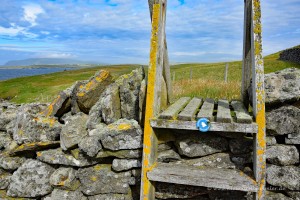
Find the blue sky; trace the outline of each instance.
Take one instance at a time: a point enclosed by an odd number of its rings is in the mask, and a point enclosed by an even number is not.
[[[151,27],[147,0],[8,0],[0,0],[1,4],[0,11],[0,65],[10,60],[33,58],[68,58],[105,63],[134,63],[147,64],[149,57],[149,48]],[[168,46],[171,63],[180,62],[210,62],[240,60],[242,56],[243,20],[243,0],[168,0],[167,33]],[[261,0],[262,4],[263,24],[263,50],[265,55],[300,44],[300,0]]]

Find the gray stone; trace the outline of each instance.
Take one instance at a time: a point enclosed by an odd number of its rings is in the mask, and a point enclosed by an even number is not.
[[[134,149],[142,148],[142,131],[137,121],[133,120],[121,119],[107,126],[105,132],[104,130],[104,134],[101,135],[101,142],[104,147],[111,150]]]
[[[13,171],[19,168],[26,160],[26,158],[22,157],[11,157],[6,154],[1,154],[0,157],[0,167],[6,170]]]
[[[7,131],[7,125],[13,120],[14,120],[17,114],[17,109],[16,107],[12,108],[8,108],[4,109],[0,107],[0,131]]]
[[[232,162],[228,153],[217,153],[212,155],[211,155],[195,159],[187,159],[176,162],[177,163],[183,163],[188,165],[199,166],[217,168],[236,169],[235,163]]]
[[[269,106],[286,103],[295,102],[299,100],[300,98],[300,69],[293,68],[289,68],[283,70],[268,74],[265,75],[265,85],[266,101],[266,105]]]
[[[103,149],[99,151],[96,157],[97,158],[104,158],[108,157],[125,158],[130,159],[137,158],[141,158],[142,156],[142,149],[126,150],[124,150],[114,151]]]
[[[38,114],[34,114],[44,108],[46,106],[34,105],[28,105],[28,104],[20,107],[18,111],[15,126],[13,133],[13,138],[18,144],[35,142],[46,141],[53,141],[57,140],[61,131],[61,125],[56,118],[50,117],[44,117]]]
[[[50,177],[50,184],[54,187],[56,187],[60,189],[75,191],[76,190],[79,188],[80,184],[79,180],[76,179],[76,170],[75,170],[72,168],[61,167],[54,171],[54,172]]]
[[[121,171],[126,171],[134,168],[138,168],[142,166],[141,161],[137,159],[114,159],[112,164],[112,168],[113,170],[118,172]]]
[[[277,143],[276,138],[273,136],[267,136],[266,139],[266,145],[269,146],[276,145]]]
[[[0,132],[0,151],[5,149],[9,146],[12,141],[12,140],[9,134],[7,134],[4,132]]]
[[[141,85],[142,80],[144,79],[145,75],[144,71],[142,67],[139,68],[134,70],[129,74],[124,75],[119,78],[116,82],[116,83],[120,85],[120,90],[121,110],[121,114],[122,118],[130,119],[139,120],[139,93]]]
[[[230,151],[234,154],[243,154],[251,152],[253,149],[253,138],[248,138],[244,137],[244,138],[235,139],[231,139],[229,142],[229,147]]]
[[[88,80],[81,80],[83,81],[78,81],[74,84],[74,88],[71,94],[71,114],[74,115],[80,112],[81,112],[81,111],[78,105],[77,100],[77,94],[79,89],[84,87],[88,82]]]
[[[176,138],[175,145],[177,146],[179,154],[182,155],[189,157],[197,157],[204,156],[220,152],[226,151],[228,148],[228,143],[226,139],[222,137],[216,135],[206,134],[186,134],[180,136]]]
[[[288,197],[281,193],[278,193],[267,191],[265,196],[265,200],[293,200],[293,199]]]
[[[173,150],[174,149],[168,149],[170,150],[166,150],[158,152],[158,156],[157,161],[160,162],[170,162],[180,160],[181,158],[178,153]]]
[[[60,137],[61,147],[64,150],[75,148],[78,144],[88,133],[86,130],[86,124],[88,117],[88,116],[82,113],[78,113],[64,120],[66,121],[65,125],[62,128]]]
[[[95,127],[99,124],[101,124],[102,120],[102,104],[100,100],[96,102],[94,106],[90,109],[89,114],[89,115],[86,126],[87,126],[87,129],[92,130],[97,128]]]
[[[285,143],[288,144],[294,144],[299,145],[300,143],[300,134],[298,137],[290,138],[285,138]]]
[[[37,159],[50,164],[56,164],[68,166],[83,167],[93,165],[100,161],[98,160],[92,159],[85,157],[82,153],[78,152],[76,158],[71,154],[63,152],[62,149],[52,149],[50,150],[49,150],[37,152]]]
[[[94,196],[90,196],[89,195],[88,200],[131,200],[133,199],[131,194],[129,193],[127,194],[99,194]]]
[[[209,192],[206,188],[202,187],[198,187],[185,185],[169,184],[167,183],[157,182],[156,184],[156,188],[155,197],[159,199],[201,199],[201,197],[200,196],[208,193]]]
[[[215,190],[211,188],[210,187],[211,191],[209,194],[209,199],[212,200],[253,200],[253,193],[248,192],[237,191],[219,190]]]
[[[284,166],[282,167],[274,165],[268,165],[267,168],[267,183],[269,183],[271,185],[285,188],[291,190],[300,190],[300,168],[296,166]]]
[[[88,198],[84,196],[80,190],[72,191],[58,189],[54,189],[49,197],[44,198],[44,200],[87,200]]]
[[[291,165],[299,163],[299,153],[296,147],[295,146],[287,145],[276,145],[274,146],[269,146],[267,147],[266,156],[268,162],[272,164],[279,165]]]
[[[9,173],[5,171],[0,168],[0,190],[4,190],[5,189],[9,186],[11,177],[12,175]]]
[[[19,155],[22,156],[34,153],[37,151],[45,150],[50,149],[57,148],[60,146],[60,142],[58,141],[51,141],[47,142],[39,142],[29,143],[23,144],[19,146],[18,145],[14,148],[13,148],[8,151],[11,156]]]
[[[129,185],[129,184],[131,177],[131,172],[122,172],[116,173],[112,171],[111,170],[111,165],[107,164],[99,164],[92,167],[79,169],[77,175],[82,185],[82,192],[86,195],[90,196],[100,194],[115,193],[124,194],[128,194],[130,190]]]
[[[147,89],[146,80],[144,79],[141,83],[139,94],[139,123],[142,127],[144,125],[144,121],[146,105],[146,95]]]
[[[101,105],[102,105],[101,109],[102,119],[106,124],[109,124],[114,122],[120,119],[121,117],[121,104],[120,100],[119,87],[118,85],[114,83],[115,84],[111,84],[102,94],[99,100]]]
[[[250,153],[237,155],[231,155],[231,158],[232,162],[236,164],[236,166],[242,167],[247,164],[249,164],[253,162],[253,152]]]
[[[158,152],[172,149],[173,145],[173,143],[172,142],[168,142],[166,143],[162,143],[158,145]]]
[[[288,195],[290,197],[294,200],[300,200],[300,192],[298,191],[286,191],[286,192]]]
[[[80,150],[84,152],[89,156],[91,157],[95,157],[97,154],[102,148],[102,146],[100,142],[99,137],[95,136],[85,136],[78,145]]]
[[[109,71],[102,70],[98,72],[92,77],[89,80],[86,84],[80,86],[77,91],[76,96],[78,106],[82,112],[88,114],[90,110],[95,104],[99,99],[100,96],[107,86],[111,84],[113,81],[113,79]]]
[[[276,136],[277,135],[293,134],[295,137],[300,135],[300,122],[299,124],[300,118],[300,109],[296,107],[292,106],[284,106],[282,107],[274,110],[270,112],[266,113],[266,124],[267,134]]]
[[[15,197],[37,197],[46,195],[52,192],[52,188],[49,182],[50,175],[54,172],[54,168],[46,164],[36,160],[27,160],[18,170],[14,172],[11,178],[11,182],[8,188],[7,194],[10,196]]]

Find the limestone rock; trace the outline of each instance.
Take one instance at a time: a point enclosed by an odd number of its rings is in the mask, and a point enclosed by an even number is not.
[[[172,149],[173,145],[174,147],[173,142],[166,142],[168,143],[164,143],[158,144],[158,152]]]
[[[112,164],[112,168],[113,170],[118,172],[121,171],[126,171],[133,168],[138,168],[142,166],[141,161],[137,159],[114,159]]]
[[[240,191],[232,191],[216,190],[212,190],[209,194],[209,199],[212,200],[250,200],[254,199],[253,197],[253,193]]]
[[[10,184],[10,180],[12,175],[9,173],[5,171],[0,168],[0,190],[6,189],[9,185]]]
[[[135,149],[142,148],[142,131],[137,121],[133,120],[121,119],[107,126],[105,131],[103,135],[101,135],[101,141],[103,146],[107,149],[114,150],[131,149]]]
[[[281,193],[278,193],[267,191],[265,196],[265,200],[293,200],[293,199],[288,197]]]
[[[113,151],[105,149],[103,149],[99,151],[96,157],[97,158],[115,157],[118,158],[125,158],[129,159],[140,158],[142,157],[142,149],[124,150]]]
[[[0,190],[0,199],[3,200],[32,200],[32,198],[14,198],[7,195],[7,191],[5,190]]]
[[[89,195],[88,200],[131,200],[133,199],[131,194],[129,193],[127,194],[99,194],[94,196],[90,196]]]
[[[132,71],[130,74],[127,74],[120,77],[116,82],[116,83],[120,85],[120,90],[121,110],[121,114],[122,118],[138,120],[139,118],[139,93],[141,85],[141,83],[145,76],[144,70],[142,67]]]
[[[288,144],[294,144],[299,145],[300,143],[300,135],[297,137],[289,138],[285,138],[285,143]]]
[[[267,182],[271,185],[285,188],[291,190],[300,190],[300,168],[296,166],[284,166],[282,167],[274,165],[269,165],[267,168]]]
[[[144,79],[141,83],[139,94],[139,123],[142,127],[144,124],[145,111],[146,105],[146,95],[147,89],[146,80]]]
[[[77,113],[77,114],[70,117],[66,119],[66,123],[62,128],[60,137],[61,147],[64,150],[75,148],[82,139],[84,137],[89,133],[86,130],[86,124],[88,117],[88,116],[82,113]]]
[[[296,107],[292,106],[284,106],[282,107],[274,110],[270,112],[266,113],[266,124],[267,134],[272,135],[278,135],[293,134],[299,136],[300,134],[300,122],[299,124],[300,118],[300,109]]]
[[[131,177],[131,172],[124,172],[116,173],[112,171],[111,170],[111,165],[107,164],[99,164],[92,167],[86,168],[80,168],[78,171],[77,176],[79,179],[82,185],[82,192],[86,195],[90,196],[92,195],[112,193],[127,194],[130,192],[129,184]]]
[[[299,192],[295,191],[286,191],[286,192],[288,195],[289,196],[294,200],[300,200],[300,192],[298,191]]]
[[[68,166],[83,167],[93,165],[100,161],[98,160],[92,159],[85,157],[82,153],[78,153],[78,154],[76,157],[76,158],[72,155],[68,153],[65,153],[61,150],[63,149],[51,149],[53,150],[40,151],[42,152],[37,152],[37,159],[50,164],[58,164]]]
[[[266,139],[266,145],[269,146],[276,145],[277,143],[276,138],[273,136],[267,136]]]
[[[158,152],[158,156],[157,161],[160,162],[170,162],[180,160],[181,156],[180,158],[179,154],[172,149],[168,149],[170,150],[166,150]]]
[[[12,141],[12,140],[9,134],[7,134],[4,132],[0,132],[0,151],[5,149],[9,146]]]
[[[199,158],[193,159],[187,159],[175,162],[178,163],[183,163],[189,165],[197,166],[201,166],[215,168],[219,168],[234,169],[236,168],[235,163],[232,162],[228,153],[217,153],[215,154]]]
[[[234,155],[234,154],[230,156],[232,161],[232,162],[236,164],[236,166],[242,167],[247,164],[249,164],[253,162],[253,152],[245,154]]]
[[[99,124],[101,124],[102,120],[102,103],[99,99],[99,101],[95,103],[95,105],[91,108],[89,112],[89,116],[87,122],[87,129],[92,130],[97,128],[95,127]]]
[[[99,100],[101,105],[102,105],[101,110],[102,118],[105,123],[108,124],[112,123],[116,121],[121,118],[121,104],[120,99],[119,88],[117,84],[111,84],[102,94]]]
[[[61,131],[61,125],[55,118],[49,117],[44,117],[40,115],[34,113],[44,108],[40,106],[24,105],[19,108],[17,116],[14,130],[13,135],[14,140],[19,144],[46,141],[53,141],[57,140]]]
[[[299,163],[299,153],[296,147],[295,146],[287,145],[276,145],[274,146],[269,146],[267,147],[266,156],[268,162],[272,164],[279,165],[291,165]]]
[[[90,110],[95,104],[98,100],[100,96],[107,86],[113,82],[111,74],[108,71],[102,70],[98,72],[91,78],[89,80],[86,84],[82,85],[79,87],[76,95],[77,101],[77,103],[81,111],[87,114],[88,114]]]
[[[11,182],[8,188],[8,192],[6,193],[10,196],[15,197],[36,197],[43,196],[49,194],[53,190],[49,182],[50,175],[54,172],[54,168],[46,164],[36,160],[27,160],[18,170],[14,172],[11,178]]]
[[[17,146],[9,151],[9,154],[12,155],[20,155],[20,154],[24,155],[24,154],[33,152],[38,151],[49,149],[56,148],[60,146],[60,142],[58,141],[50,141],[48,142],[38,142],[23,144],[19,146]]]
[[[6,170],[12,171],[18,169],[26,160],[26,158],[22,157],[11,157],[5,154],[1,154],[0,157],[0,167]]]
[[[84,196],[80,190],[72,191],[58,189],[54,189],[50,196],[45,198],[44,200],[87,200],[88,198]]]
[[[15,107],[10,108],[6,107],[4,108],[0,106],[0,131],[7,131],[7,126],[16,116],[16,112],[17,108]]]
[[[220,152],[225,151],[228,149],[228,143],[226,139],[222,137],[216,136],[218,135],[204,134],[184,134],[186,135],[182,135],[176,139],[175,144],[177,146],[179,154],[182,155],[189,157],[195,157],[204,156]]]
[[[79,179],[78,181],[76,178],[76,171],[72,168],[61,167],[54,171],[54,172],[50,177],[50,183],[51,185],[60,189],[70,190],[73,191],[77,190],[80,185]]]
[[[229,142],[229,147],[230,151],[234,154],[243,154],[251,152],[253,149],[253,140],[252,138],[248,138],[244,137],[244,138],[235,139],[231,139]]]
[[[265,85],[266,101],[266,105],[269,106],[286,103],[295,102],[299,100],[300,98],[300,69],[293,68],[289,68],[283,70],[268,74],[265,75]]]
[[[159,199],[201,199],[201,197],[200,196],[208,193],[209,192],[206,188],[202,187],[198,187],[185,185],[179,185],[166,183],[158,182],[156,184],[156,188],[155,197]]]
[[[102,148],[102,146],[100,142],[98,137],[96,136],[85,136],[78,145],[80,150],[84,152],[89,156],[91,157],[95,157],[97,154]]]

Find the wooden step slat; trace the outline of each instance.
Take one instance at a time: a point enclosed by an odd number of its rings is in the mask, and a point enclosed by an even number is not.
[[[227,169],[213,168],[199,167],[182,164],[166,163],[158,163],[157,166],[147,173],[149,180],[155,181],[186,185],[200,186],[204,187],[220,189],[233,190],[244,191],[257,192],[258,188],[256,182],[250,177],[239,170]]]
[[[206,118],[210,120],[210,121],[214,121],[213,113],[214,107],[214,100],[212,99],[206,99],[201,108],[200,111],[197,116],[197,119],[204,118]]]
[[[216,120],[217,122],[230,123],[232,122],[232,119],[229,106],[229,102],[226,100],[219,100],[218,103],[217,118]]]
[[[202,100],[203,99],[199,98],[196,97],[192,99],[189,103],[184,109],[183,111],[179,113],[178,118],[178,120],[190,121],[195,120],[195,117],[196,113],[198,110],[202,102]]]
[[[176,119],[179,112],[187,105],[191,98],[189,97],[182,97],[169,107],[162,113],[160,114],[159,118],[162,119]]]
[[[231,104],[233,108],[236,115],[237,121],[237,123],[247,123],[249,124],[253,122],[252,118],[244,106],[244,104],[242,102],[238,101],[232,101]]]
[[[257,128],[257,124],[255,123],[247,124],[237,123],[231,122],[233,123],[227,123],[211,122],[209,131],[216,132],[226,132],[247,133],[257,133],[258,129]],[[199,130],[196,126],[196,122],[194,121],[187,121],[173,120],[155,119],[151,119],[150,122],[151,127],[155,128],[170,129],[188,130],[192,130],[199,131]]]

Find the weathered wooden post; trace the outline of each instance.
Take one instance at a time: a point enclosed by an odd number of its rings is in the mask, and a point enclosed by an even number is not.
[[[152,14],[152,32],[151,41],[150,60],[148,72],[148,84],[147,89],[146,110],[144,130],[143,162],[142,176],[141,185],[141,194],[140,199],[149,200],[155,199],[155,189],[153,183],[147,178],[147,174],[155,165],[157,158],[157,137],[153,129],[150,124],[150,120],[157,115],[160,111],[161,80],[162,80],[164,65],[164,55],[166,51],[165,34],[166,11],[167,5],[167,0],[149,0],[150,9]],[[170,77],[167,79],[170,80]]]
[[[175,80],[176,76],[175,78],[176,74],[174,70],[173,75],[173,82],[175,82],[176,78]]]
[[[245,15],[244,38],[243,68],[242,83],[241,94],[242,92],[242,98],[245,105],[248,109],[249,102],[247,92],[247,91],[251,84],[251,77],[252,79],[252,104],[254,116],[256,120],[258,127],[258,131],[254,139],[255,144],[254,155],[254,172],[255,178],[259,186],[259,191],[255,195],[255,200],[260,200],[264,199],[265,192],[265,188],[266,180],[265,182],[266,170],[266,162],[265,153],[266,149],[265,130],[265,103],[264,80],[264,69],[262,53],[262,37],[261,33],[262,29],[261,24],[261,13],[260,0],[245,0]]]
[[[225,68],[224,76],[224,80],[227,84],[228,80],[228,71],[229,65],[230,64],[226,63]]]
[[[192,80],[192,68],[190,68],[190,80]]]

